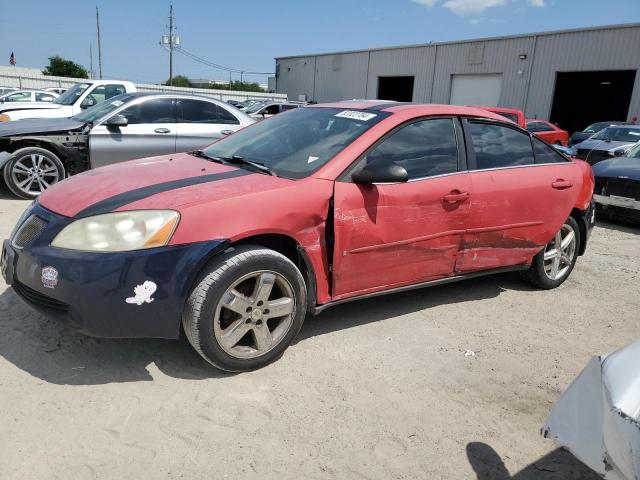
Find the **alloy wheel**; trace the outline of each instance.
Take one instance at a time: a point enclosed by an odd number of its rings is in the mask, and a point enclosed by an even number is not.
[[[568,224],[564,224],[555,236],[553,240],[546,246],[544,254],[544,270],[548,278],[555,281],[564,277],[570,271],[576,252],[576,235],[574,229]]]
[[[276,272],[267,270],[254,272],[245,275],[231,285],[221,297],[214,314],[214,336],[222,349],[231,356],[244,359],[258,357],[270,351],[280,343],[292,326],[296,308],[296,302],[292,286],[284,276]]]
[[[38,195],[51,186],[59,181],[60,177],[60,173],[56,164],[52,159],[43,154],[37,153],[32,153],[23,156],[16,160],[13,165],[11,171],[11,175],[15,186],[23,193],[27,195]]]

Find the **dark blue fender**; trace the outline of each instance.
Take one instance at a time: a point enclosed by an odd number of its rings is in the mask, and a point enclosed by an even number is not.
[[[175,338],[179,336],[182,313],[186,299],[199,272],[210,259],[229,245],[228,240],[220,240],[117,253],[89,253],[50,247],[50,243],[57,233],[73,220],[55,214],[36,204],[29,214],[35,214],[47,221],[47,226],[31,245],[21,249],[13,247],[8,240],[4,242],[3,271],[5,279],[24,300],[43,313],[60,318],[87,335],[100,337],[129,338],[140,337]],[[158,285],[150,303],[135,304],[126,302],[127,297],[134,297],[134,288],[147,280]],[[53,288],[44,285],[42,270],[46,267],[53,267],[57,272],[57,280]]]

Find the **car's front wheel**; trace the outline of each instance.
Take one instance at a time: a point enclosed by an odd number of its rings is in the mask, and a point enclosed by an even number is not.
[[[39,147],[27,147],[16,150],[4,167],[4,180],[11,192],[20,198],[31,199],[35,198],[48,188],[63,179],[65,175],[64,165],[58,157],[50,151]]]
[[[534,257],[531,267],[523,274],[524,278],[536,286],[543,289],[551,289],[557,287],[567,279],[574,267],[577,259],[581,241],[579,229],[577,222],[571,217],[569,217],[554,237],[539,254]]]
[[[183,328],[191,344],[205,360],[220,369],[235,372],[252,370],[266,365],[279,358],[300,330],[305,317],[307,297],[304,278],[294,263],[276,251],[256,246],[242,246],[226,252],[207,268],[199,278],[186,303],[183,315]]]

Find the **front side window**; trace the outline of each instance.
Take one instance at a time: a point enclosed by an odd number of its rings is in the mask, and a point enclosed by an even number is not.
[[[263,112],[259,112],[269,115],[274,115],[279,113],[280,111],[280,105],[276,105],[278,104],[274,105],[271,105],[267,106]]]
[[[553,148],[548,145],[539,139],[535,137],[532,138],[534,148],[535,158],[535,163],[538,164],[554,163],[567,162],[568,160],[560,154]]]
[[[493,124],[469,122],[468,124],[475,154],[477,169],[500,168],[533,164],[534,160],[530,137],[522,132],[504,126]]]
[[[121,112],[128,120],[128,124],[148,124],[171,123],[176,123],[175,106],[174,101],[169,98],[159,98],[145,101],[132,105]]]
[[[36,93],[36,101],[43,101],[48,102],[52,101],[55,97],[53,95],[46,93]]]
[[[454,123],[452,118],[444,118],[442,119],[432,119],[415,122],[403,127],[386,138],[364,157],[364,161],[367,165],[386,164],[390,163],[405,167],[409,180],[456,172],[458,167],[458,153]]]
[[[31,92],[16,92],[18,93],[11,94],[7,96],[3,99],[7,102],[26,102],[31,101]]]
[[[84,122],[91,122],[93,123],[106,116],[134,98],[131,94],[125,94],[115,97],[114,97],[107,102],[103,102],[87,109],[73,117],[76,120]]]
[[[279,176],[296,179],[309,176],[332,159],[336,155],[373,126],[391,114],[387,112],[360,110],[348,110],[336,108],[313,107],[315,108],[298,108],[254,124],[216,142],[203,151],[207,156],[226,158],[237,156],[249,161],[258,162],[268,167]]]

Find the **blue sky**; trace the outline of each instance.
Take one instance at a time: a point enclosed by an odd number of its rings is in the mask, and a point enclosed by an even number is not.
[[[640,21],[640,0],[281,0],[174,0],[175,19],[184,50],[216,63],[240,69],[267,72],[274,71],[273,57],[297,54],[443,41]],[[7,65],[11,51],[15,52],[19,67],[41,67],[47,64],[47,57],[57,54],[89,67],[89,44],[93,42],[94,68],[97,72],[97,55],[95,28],[95,6],[100,6],[104,71],[106,77],[158,82],[168,78],[168,54],[158,45],[160,37],[166,30],[169,0],[21,0],[0,0],[0,61]],[[193,78],[229,79],[229,74],[198,63],[180,54],[175,54],[174,74],[183,74]],[[247,79],[264,80],[264,76],[248,76]]]

